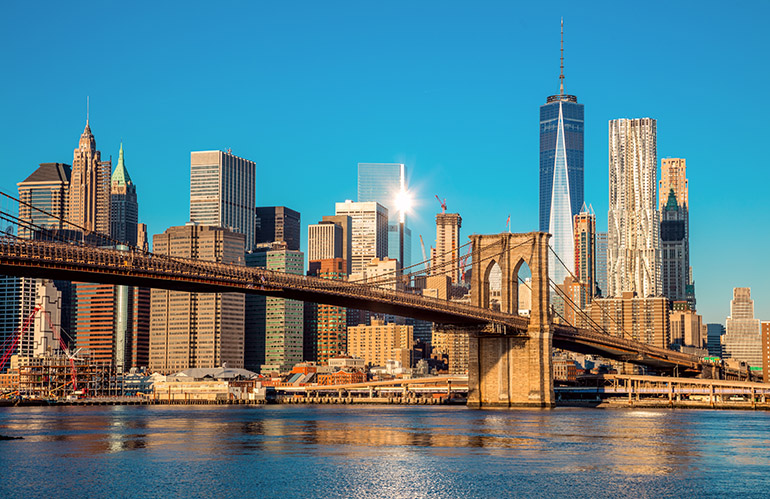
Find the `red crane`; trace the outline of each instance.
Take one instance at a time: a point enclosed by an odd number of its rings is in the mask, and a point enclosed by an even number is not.
[[[440,199],[438,195],[435,195],[436,198],[439,202],[441,206],[442,210],[442,214],[445,214],[447,206],[446,201],[446,197],[442,202],[441,197]]]

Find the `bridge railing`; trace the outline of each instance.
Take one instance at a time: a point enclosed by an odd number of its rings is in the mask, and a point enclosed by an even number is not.
[[[456,316],[476,319],[481,322],[499,322],[525,331],[529,322],[526,318],[455,302],[399,291],[336,280],[280,272],[261,268],[161,255],[132,250],[123,251],[110,248],[95,248],[67,243],[4,238],[0,243],[3,256],[40,262],[52,262],[66,267],[89,267],[126,273],[141,272],[163,278],[172,278],[176,276],[185,276],[192,279],[233,285],[248,289],[258,287],[278,290],[288,287],[297,290],[304,290],[372,300],[409,306]]]

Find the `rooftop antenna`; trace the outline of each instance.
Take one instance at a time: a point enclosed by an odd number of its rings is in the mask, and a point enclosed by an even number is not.
[[[564,48],[563,45],[563,16],[561,19],[561,44],[560,53],[561,57],[560,58],[561,62],[560,67],[560,77],[559,75],[560,83],[560,95],[564,95],[564,75],[563,71],[564,67],[563,60],[564,62],[563,53]]]
[[[87,125],[89,124],[90,106],[90,96],[87,96]]]

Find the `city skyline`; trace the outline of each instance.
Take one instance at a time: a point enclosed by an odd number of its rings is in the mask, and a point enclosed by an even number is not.
[[[147,20],[152,34],[147,42],[132,40],[130,46],[108,39],[103,47],[92,47],[105,71],[51,85],[35,68],[56,72],[86,40],[78,35],[50,46],[69,16],[112,18],[107,7],[84,13],[85,7],[53,9],[40,19],[42,39],[20,53],[3,54],[4,63],[18,77],[3,83],[6,115],[0,147],[0,188],[10,193],[43,162],[71,163],[72,151],[84,126],[86,94],[91,96],[90,124],[104,160],[116,155],[122,137],[131,159],[131,176],[140,187],[140,222],[147,223],[150,236],[187,221],[189,202],[189,154],[195,150],[232,148],[234,154],[257,162],[257,206],[286,205],[302,213],[305,226],[333,213],[334,203],[355,198],[355,165],[368,161],[404,163],[412,177],[409,183],[419,202],[409,220],[415,237],[432,238],[438,205],[433,196],[447,198],[448,210],[463,216],[464,234],[502,232],[509,213],[513,232],[537,230],[537,135],[531,128],[543,96],[558,91],[558,25],[562,12],[565,19],[565,70],[569,91],[586,104],[586,201],[597,211],[597,231],[607,229],[607,120],[650,116],[658,121],[658,157],[687,157],[691,205],[691,261],[697,286],[698,310],[707,322],[724,322],[733,287],[751,287],[759,319],[770,318],[770,294],[767,265],[755,251],[769,243],[762,199],[768,172],[756,169],[756,179],[721,173],[732,165],[755,165],[760,154],[763,107],[747,116],[735,111],[750,93],[749,74],[743,63],[757,57],[759,31],[746,28],[760,15],[735,12],[727,21],[711,21],[708,7],[698,14],[671,6],[642,14],[624,29],[629,40],[653,20],[662,22],[659,44],[675,47],[669,53],[652,50],[643,42],[624,44],[634,64],[613,57],[617,49],[591,30],[620,36],[609,17],[595,19],[568,6],[551,12],[489,4],[473,13],[450,3],[432,25],[428,21],[431,9],[415,7],[402,28],[423,45],[411,56],[403,44],[388,45],[370,39],[357,49],[348,45],[361,28],[351,19],[377,17],[377,26],[386,26],[399,9],[379,6],[375,13],[354,6],[348,20],[336,21],[343,34],[334,35],[314,25],[313,7],[298,15],[260,8],[233,22],[266,24],[267,34],[255,34],[254,44],[237,48],[238,34],[206,49],[231,64],[260,65],[270,76],[253,88],[231,81],[205,82],[183,82],[173,73],[192,60],[183,53],[177,62],[169,52],[178,42],[156,38],[172,13],[161,8],[157,19]],[[385,86],[358,79],[326,98],[322,95],[360,65],[370,72],[395,65],[410,78]],[[13,47],[30,37],[9,23],[1,36]],[[269,51],[271,36],[281,40],[311,27],[298,43]],[[470,47],[449,33],[460,23],[468,23]],[[328,59],[312,64],[321,49],[306,46],[314,36],[323,41]],[[719,42],[706,40],[694,47],[688,40],[720,28]],[[319,71],[315,90],[297,77],[305,70]],[[165,49],[145,61],[139,60],[153,41]],[[149,88],[138,88],[154,70],[163,75]],[[380,56],[365,65],[356,56],[367,49]],[[323,125],[325,113],[336,112],[334,131]],[[205,21],[203,13],[196,11],[185,14],[196,25]],[[266,21],[296,21],[281,32]],[[141,13],[127,10],[121,22],[133,23]],[[437,60],[423,70],[420,56],[435,55]],[[760,81],[767,68],[753,68],[751,80]],[[456,73],[447,61],[451,58],[468,70]],[[694,104],[706,98],[713,100],[707,111]],[[11,14],[26,15],[23,6],[11,6]],[[729,255],[714,241],[728,241]],[[119,71],[127,81],[112,86]],[[248,53],[254,47],[265,49],[254,57]],[[216,114],[219,120],[214,128],[207,119]],[[649,68],[641,77],[634,65]],[[536,46],[524,45],[526,39],[537,39]],[[495,102],[499,109],[479,111]],[[725,258],[735,263],[722,271]],[[732,131],[740,120],[742,133]],[[107,57],[112,49],[122,57]],[[282,178],[293,170],[290,183]],[[515,48],[528,46],[526,55]],[[676,22],[688,22],[682,31]],[[511,64],[496,67],[500,59]]]

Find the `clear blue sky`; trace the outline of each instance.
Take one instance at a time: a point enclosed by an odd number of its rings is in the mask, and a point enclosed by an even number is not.
[[[691,209],[691,262],[695,273],[698,309],[707,322],[725,322],[733,286],[751,286],[758,317],[770,320],[770,278],[767,255],[770,246],[768,136],[770,114],[767,23],[770,2],[544,2],[522,5],[513,2],[377,1],[342,2],[5,2],[0,10],[0,106],[0,189],[9,192],[42,162],[70,162],[84,125],[86,95],[91,98],[91,125],[103,157],[116,156],[123,139],[128,170],[138,187],[141,219],[153,234],[186,222],[189,215],[189,154],[191,150],[227,149],[258,164],[258,205],[285,205],[301,211],[304,226],[334,212],[334,202],[355,198],[357,162],[405,162],[418,203],[411,219],[415,260],[420,256],[419,233],[431,244],[435,237],[436,194],[447,199],[449,210],[462,213],[464,234],[501,232],[510,213],[513,232],[537,229],[538,175],[538,106],[558,90],[559,18],[565,17],[565,87],[585,105],[585,193],[596,212],[599,229],[606,230],[608,201],[607,121],[614,118],[652,117],[658,119],[658,156],[687,158]]]

